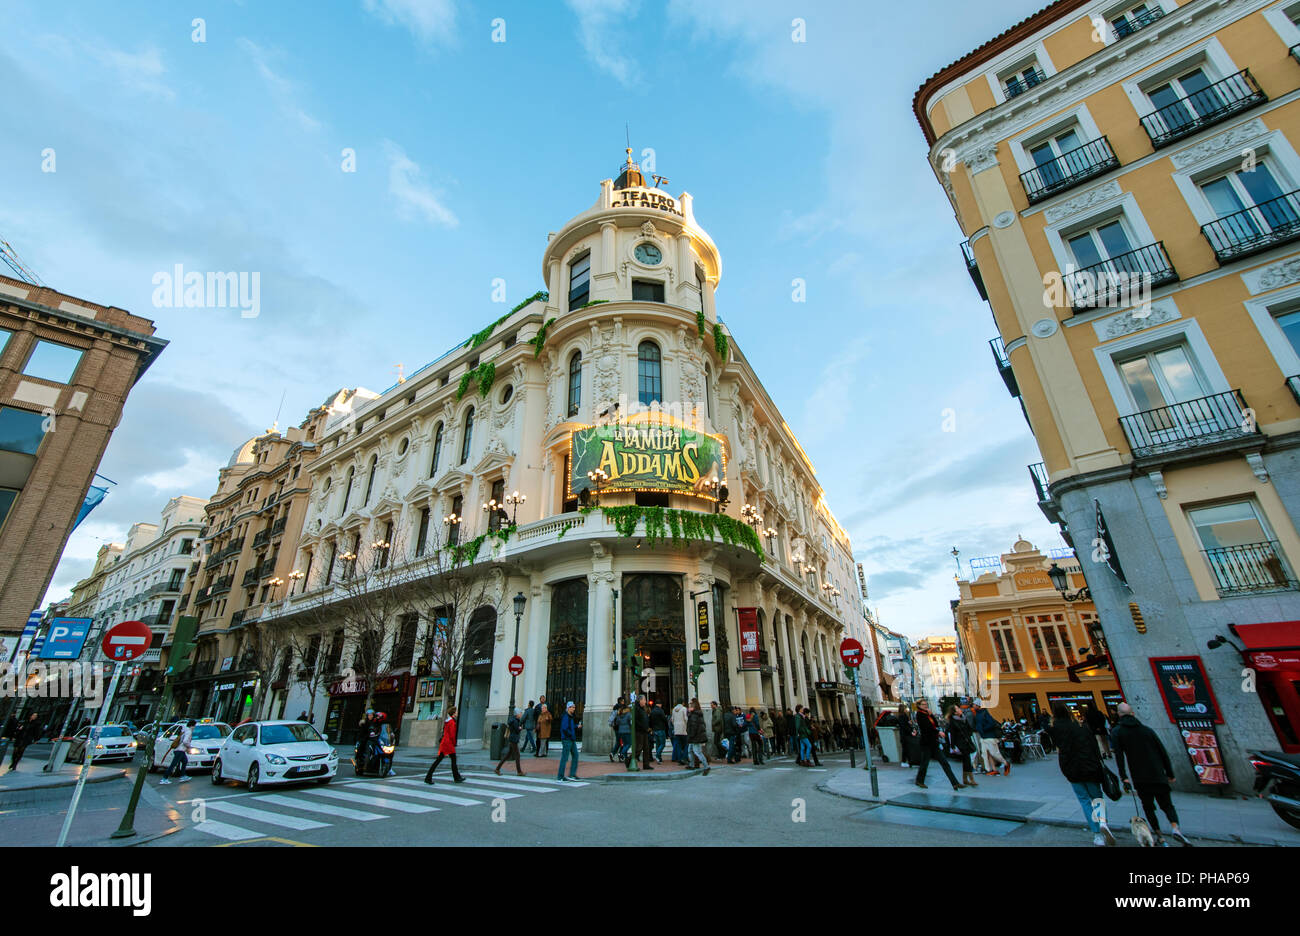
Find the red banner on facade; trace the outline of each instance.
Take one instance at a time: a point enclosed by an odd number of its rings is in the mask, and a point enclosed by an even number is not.
[[[737,608],[741,659],[741,668],[745,670],[756,670],[760,668],[760,659],[759,638],[756,607]]]

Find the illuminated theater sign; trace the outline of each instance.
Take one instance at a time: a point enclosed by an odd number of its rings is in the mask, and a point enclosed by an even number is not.
[[[626,491],[668,492],[716,499],[708,483],[712,480],[725,484],[725,439],[690,429],[676,423],[619,423],[576,429],[571,436],[571,475],[569,481],[572,495],[592,486],[588,473],[601,470],[608,479],[600,486],[603,492]]]

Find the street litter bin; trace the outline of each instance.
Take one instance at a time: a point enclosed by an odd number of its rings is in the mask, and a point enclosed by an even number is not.
[[[902,761],[900,749],[899,729],[895,726],[877,726],[882,752],[889,762],[896,764]]]
[[[490,757],[493,762],[499,762],[506,748],[507,725],[503,723],[492,723],[490,731],[490,744],[489,749]]]

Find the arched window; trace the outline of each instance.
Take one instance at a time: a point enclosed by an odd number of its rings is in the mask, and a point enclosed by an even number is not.
[[[469,460],[471,448],[474,419],[474,410],[472,407],[466,412],[465,419],[465,423],[460,458],[460,464],[464,464]]]
[[[642,341],[638,348],[638,379],[639,401],[642,405],[648,405],[654,402],[662,403],[661,357],[659,348],[653,341]]]
[[[349,467],[347,476],[344,496],[340,516],[346,513],[348,508],[354,477],[355,470],[354,467]]]
[[[439,422],[436,427],[434,437],[433,448],[430,471],[430,477],[435,476],[438,469],[443,441],[443,423]]]
[[[568,310],[572,310],[581,307],[588,301],[590,293],[590,276],[591,254],[587,253],[572,263],[570,269],[570,280]]]
[[[578,415],[581,396],[582,353],[576,350],[571,357],[569,367],[569,377],[568,394],[567,415],[571,417]]]
[[[375,477],[377,469],[377,455],[372,455],[369,466],[367,483],[363,506],[368,505],[373,489]]]

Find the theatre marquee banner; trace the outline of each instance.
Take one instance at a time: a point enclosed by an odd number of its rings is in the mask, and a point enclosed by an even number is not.
[[[588,474],[599,469],[608,479],[601,487],[601,491],[648,491],[677,493],[716,499],[708,484],[712,479],[725,484],[725,440],[675,423],[642,423],[620,422],[577,429],[572,433],[570,489],[574,495],[591,486]]]

